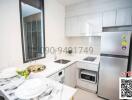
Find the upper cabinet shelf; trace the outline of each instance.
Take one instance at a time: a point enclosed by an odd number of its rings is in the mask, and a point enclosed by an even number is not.
[[[117,13],[116,24],[118,26],[128,25],[132,25],[132,8],[124,8],[120,9],[117,9]]]
[[[65,27],[66,26],[65,30],[66,36],[96,36],[100,34],[96,34],[102,31],[101,18],[100,14],[90,14],[88,15],[77,16],[71,17],[67,17],[66,19],[66,23]]]
[[[103,13],[103,27],[117,26],[121,26],[132,25],[132,8],[119,8],[117,9],[104,12]]]
[[[96,13],[86,14],[78,16],[70,17],[66,17],[65,31],[65,35],[70,37],[79,36],[100,36],[100,34],[102,31],[102,27],[110,27],[125,26],[132,25],[132,8],[118,8],[114,9],[101,12]]]
[[[115,26],[116,22],[116,10],[109,10],[111,11],[107,11],[103,12],[102,17],[103,15],[103,20],[102,25],[103,23],[103,27],[114,26]]]

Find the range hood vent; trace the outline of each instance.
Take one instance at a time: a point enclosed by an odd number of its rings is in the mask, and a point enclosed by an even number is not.
[[[113,32],[126,31],[132,31],[132,25],[127,25],[123,26],[115,26],[107,27],[103,27],[102,31],[105,32]]]

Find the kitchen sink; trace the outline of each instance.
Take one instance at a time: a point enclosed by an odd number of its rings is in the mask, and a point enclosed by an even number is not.
[[[82,60],[89,61],[95,61],[96,59],[96,57],[88,57]]]
[[[70,62],[70,60],[61,59],[54,61],[54,62],[62,64],[66,64]]]

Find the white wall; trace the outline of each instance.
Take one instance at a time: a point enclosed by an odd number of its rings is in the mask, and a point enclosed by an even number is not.
[[[19,0],[0,0],[0,13],[1,11],[0,20],[0,68],[6,67],[19,64],[18,65],[22,63],[22,55],[21,38],[20,22],[19,11]]]
[[[52,47],[57,47],[61,46],[63,47],[67,44],[67,40],[64,34],[65,30],[65,7],[55,0],[45,0],[45,17],[46,21],[45,19],[46,31],[46,46],[50,47],[54,46]]]
[[[19,0],[0,0],[0,13],[1,11],[0,20],[0,69],[2,69],[6,67],[16,66],[20,66],[23,65],[22,49],[21,42],[21,32],[20,25],[19,6]],[[65,31],[65,7],[56,0],[45,0],[45,24],[46,46],[49,47],[53,47],[51,46],[58,47],[63,46],[61,47],[70,46],[81,46],[88,47],[92,45],[94,48],[94,54],[99,54],[100,48],[100,38],[96,37],[92,38],[92,42],[90,44],[89,39],[91,37],[87,37],[69,38],[65,37],[64,33]],[[48,55],[47,57],[51,56],[52,55]],[[30,62],[29,64],[31,64]],[[94,41],[95,40],[97,41]]]
[[[20,25],[19,6],[19,0],[0,0],[0,13],[1,11],[0,20],[0,69],[7,67],[15,66],[19,66],[23,65],[22,51],[21,40],[21,32]],[[65,40],[63,43],[62,41],[66,39],[64,39],[64,35],[65,11],[65,7],[63,6],[55,0],[45,0],[45,19],[46,23],[45,21],[46,42],[46,46],[61,46],[65,44]]]
[[[74,48],[78,48],[76,49],[77,53],[75,54],[89,54],[99,55],[100,53],[100,49],[101,37],[97,36],[98,37],[75,37],[69,38],[69,46],[70,46]],[[91,47],[93,48],[93,53],[91,53],[89,49]],[[80,46],[82,49],[81,53],[80,52]],[[88,52],[86,53],[85,50],[88,50]],[[88,49],[86,49],[87,47]]]

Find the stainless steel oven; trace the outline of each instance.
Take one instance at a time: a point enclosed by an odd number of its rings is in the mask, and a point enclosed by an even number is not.
[[[80,71],[80,79],[84,81],[87,81],[92,83],[96,83],[97,81],[97,72],[83,69],[83,70]]]

